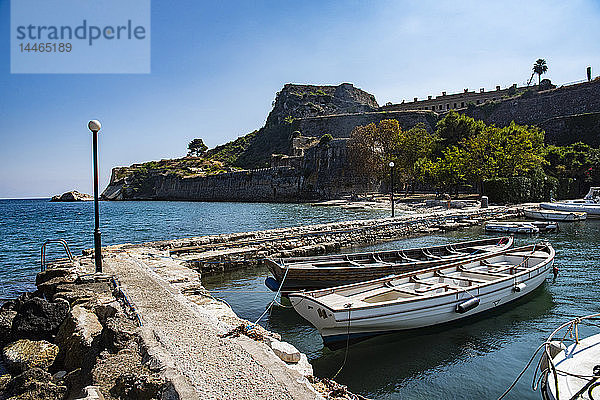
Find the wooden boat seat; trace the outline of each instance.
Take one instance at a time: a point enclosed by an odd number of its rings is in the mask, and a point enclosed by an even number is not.
[[[457,268],[462,272],[470,273],[475,275],[479,274],[480,275],[486,276],[503,277],[510,276],[510,274],[504,273],[500,273],[483,271],[477,270],[469,269],[462,267]]]
[[[426,251],[423,251],[423,254],[428,257],[435,259],[442,259],[442,257],[437,256],[430,253]]]
[[[422,288],[416,288],[415,291],[416,292],[421,294],[426,292],[433,291],[439,289],[445,289],[452,285],[443,283],[439,283],[437,284],[429,285],[429,286]]]
[[[411,258],[405,255],[404,252],[402,252],[398,255],[402,258],[408,261],[413,262],[418,262],[422,261],[422,260]]]
[[[440,273],[439,271],[435,274],[437,275],[444,278],[451,279],[466,281],[476,283],[487,283],[488,281],[480,279],[474,278],[465,277],[448,275]]]

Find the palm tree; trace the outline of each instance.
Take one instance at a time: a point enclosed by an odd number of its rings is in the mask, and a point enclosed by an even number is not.
[[[538,87],[541,83],[541,75],[547,72],[548,68],[544,59],[539,59],[534,63],[533,68],[533,70],[532,79],[535,74],[538,74]]]

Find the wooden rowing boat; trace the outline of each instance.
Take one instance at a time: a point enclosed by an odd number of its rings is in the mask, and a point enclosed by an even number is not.
[[[540,229],[533,224],[529,222],[509,221],[490,221],[485,223],[484,227],[485,231],[490,232],[511,233],[526,234],[530,234],[539,233]]]
[[[306,292],[296,292],[289,294],[289,298],[296,311],[318,329],[326,346],[341,341],[352,340],[395,331],[399,331],[438,325],[490,310],[519,298],[540,286],[544,281],[553,264],[555,252],[550,244],[542,243],[482,255],[478,257],[427,269],[355,284]]]
[[[511,247],[513,242],[513,237],[497,237],[488,239],[461,242],[437,246],[388,251],[294,258],[267,259],[266,263],[274,278],[268,278],[267,285],[270,289],[277,291],[281,285],[281,291],[285,293],[296,290],[303,290],[329,287],[369,280],[395,274],[418,270],[469,258],[484,253],[501,251]]]

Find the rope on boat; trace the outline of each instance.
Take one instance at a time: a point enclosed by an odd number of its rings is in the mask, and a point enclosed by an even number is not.
[[[277,298],[280,293],[283,286],[288,273],[290,264],[289,263],[286,265],[286,269],[283,277],[277,291],[274,296],[272,300],[269,304],[265,309],[265,310],[259,317],[252,325],[253,328],[265,315],[266,315],[268,311],[270,311],[273,305],[273,304],[277,302]]]
[[[347,337],[345,351],[343,363],[335,374],[331,379],[334,380],[342,370],[346,364],[349,347],[350,334],[351,312],[351,304],[349,303],[344,305],[348,310],[348,316],[347,333]]]

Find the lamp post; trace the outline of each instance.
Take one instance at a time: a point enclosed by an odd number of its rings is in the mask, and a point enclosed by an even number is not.
[[[394,167],[395,165],[393,161],[390,161],[389,163],[391,178],[391,207],[392,217],[396,216],[395,215],[394,200]]]
[[[101,233],[99,229],[99,209],[98,186],[98,166],[97,151],[98,133],[101,128],[101,123],[97,120],[92,120],[88,122],[88,127],[93,134],[93,159],[94,191],[94,204],[95,218],[94,241],[94,247],[95,269],[97,273],[102,273],[101,241]]]

